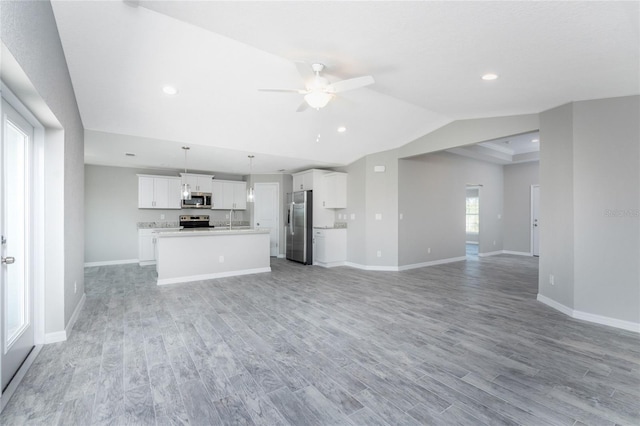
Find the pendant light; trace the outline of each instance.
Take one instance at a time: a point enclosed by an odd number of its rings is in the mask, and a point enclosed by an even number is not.
[[[247,202],[252,203],[254,202],[254,191],[253,186],[254,185],[250,184],[247,190]],[[252,179],[252,175],[251,177],[252,171],[252,161],[254,157],[254,155],[249,155],[248,157],[250,161],[250,170],[249,179],[253,180]]]
[[[181,199],[184,200],[191,200],[191,190],[190,186],[187,182],[187,177],[185,176],[181,187]],[[183,146],[182,149],[184,150],[185,162],[185,175],[186,175],[187,171],[187,152],[191,148],[187,146]]]

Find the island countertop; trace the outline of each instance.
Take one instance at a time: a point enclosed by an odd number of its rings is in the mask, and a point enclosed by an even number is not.
[[[199,228],[191,229],[169,230],[157,230],[156,233],[158,238],[169,237],[181,237],[188,236],[192,237],[197,236],[235,235],[258,234],[270,234],[270,228],[242,228],[232,229],[219,227],[221,228]]]

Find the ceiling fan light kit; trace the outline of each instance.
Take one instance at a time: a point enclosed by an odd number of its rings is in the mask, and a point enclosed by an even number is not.
[[[313,108],[318,109],[325,107],[333,97],[333,95],[322,91],[313,91],[303,96],[308,105]]]
[[[313,74],[309,74],[309,65],[302,62],[295,62],[301,76],[307,81],[304,89],[258,89],[262,91],[293,93],[298,93],[304,95],[304,100],[307,105],[318,110],[325,107],[335,96],[338,93],[363,87],[374,83],[375,81],[371,75],[357,77],[345,80],[338,81],[334,83],[330,83],[328,79],[320,75],[326,66],[320,63],[314,63],[310,67]],[[301,112],[307,109],[304,103],[296,111]]]

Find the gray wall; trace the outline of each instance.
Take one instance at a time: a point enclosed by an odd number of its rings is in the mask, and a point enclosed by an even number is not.
[[[63,137],[59,129],[45,129],[45,174],[48,178],[45,184],[47,210],[51,212],[51,216],[61,220],[53,222],[45,218],[45,253],[47,257],[45,268],[49,273],[45,274],[45,333],[52,333],[64,330],[84,292],[84,271],[83,267],[84,225],[83,199],[84,191],[83,127],[50,2],[2,1],[0,5],[0,32],[2,41],[14,57],[41,98],[63,127]],[[51,261],[63,265],[62,273],[58,273],[59,265],[50,265]],[[78,291],[74,292],[74,285],[77,281]]]
[[[399,211],[403,216],[399,226],[399,266],[416,264],[465,256],[465,201],[467,184],[480,184],[480,220],[479,253],[486,253],[502,250],[502,223],[498,216],[502,214],[503,202],[503,179],[502,166],[479,161],[444,152],[439,152],[400,161],[399,192]]]
[[[539,184],[539,161],[534,162],[506,165],[504,167],[504,207],[503,226],[504,231],[503,250],[526,253],[531,253],[531,223],[530,219],[531,211],[531,185],[535,185]]]
[[[347,173],[347,209],[336,209],[336,214],[346,214],[348,227],[347,234],[347,260],[358,265],[366,265],[367,260],[366,255],[366,241],[367,231],[365,218],[366,216],[366,183],[365,170],[367,166],[366,157],[351,164],[347,167],[340,170]],[[355,219],[351,219],[351,214],[355,214]]]
[[[541,233],[539,294],[568,307],[583,312],[635,323],[640,323],[640,228],[637,211],[640,207],[640,137],[638,123],[640,112],[640,97],[635,96],[573,103],[541,113],[541,146],[540,174],[541,196]],[[555,274],[555,285],[549,284],[549,274]]]
[[[573,191],[573,105],[569,104],[540,113],[540,251],[539,274],[539,293],[573,309],[574,277],[573,269],[574,261],[574,245],[573,218],[574,214]],[[555,277],[555,286],[550,283],[550,274]]]
[[[180,214],[209,214],[212,221],[227,220],[228,211],[188,209],[184,210],[138,209],[138,174],[144,174],[170,176],[180,176],[178,172],[91,165],[85,165],[85,236],[85,263],[97,262],[131,260],[138,258],[137,222],[159,222],[163,221],[178,222]],[[241,180],[239,176],[223,175],[217,172],[212,172],[218,179]],[[235,220],[248,220],[249,216],[246,212],[238,211],[235,215]],[[166,216],[163,220],[160,215]]]
[[[574,267],[575,289],[574,309],[632,322],[640,323],[640,219],[637,214],[640,207],[640,96],[581,102],[576,102],[573,106],[574,142],[573,146],[574,218]]]

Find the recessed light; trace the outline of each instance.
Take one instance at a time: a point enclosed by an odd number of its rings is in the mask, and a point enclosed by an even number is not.
[[[346,131],[347,130],[345,126],[341,126],[337,128],[337,131],[340,133],[342,133]]]
[[[137,155],[134,153],[129,152],[125,152],[125,156],[133,157]]]
[[[536,143],[539,142],[539,139],[532,139],[531,141],[532,143]]]
[[[482,79],[487,81],[496,80],[498,77],[498,75],[493,73],[487,73],[482,76]]]
[[[165,94],[170,95],[176,95],[178,92],[177,88],[173,86],[169,85],[167,85],[162,88],[162,89]]]

